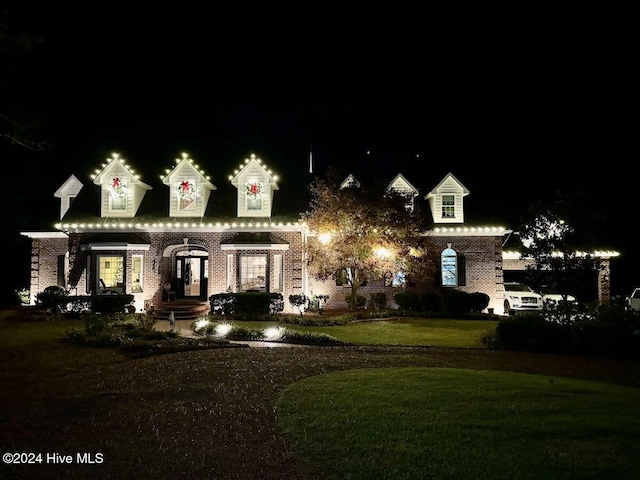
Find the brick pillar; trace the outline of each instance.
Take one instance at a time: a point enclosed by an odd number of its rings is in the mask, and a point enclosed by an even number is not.
[[[610,263],[608,259],[606,260],[602,260],[602,267],[598,273],[598,299],[599,303],[603,304],[607,304],[610,302],[610,298],[611,294],[610,289],[611,282],[610,281]]]

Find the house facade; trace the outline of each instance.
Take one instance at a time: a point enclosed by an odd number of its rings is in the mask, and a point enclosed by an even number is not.
[[[31,239],[31,301],[48,286],[61,285],[73,295],[120,293],[133,294],[136,311],[142,312],[177,299],[187,299],[204,303],[215,293],[254,291],[281,293],[285,301],[285,311],[292,311],[287,298],[293,294],[329,295],[328,308],[345,308],[348,289],[333,280],[318,281],[309,270],[305,260],[305,245],[314,235],[301,220],[298,212],[288,215],[274,215],[274,206],[278,201],[279,177],[255,154],[246,158],[227,179],[229,193],[223,198],[204,170],[185,153],[161,174],[158,184],[144,183],[129,164],[116,153],[96,170],[91,182],[85,185],[73,175],[54,193],[60,202],[60,218],[51,231],[26,231],[21,233]],[[411,193],[413,200],[425,200],[430,208],[433,225],[424,235],[429,235],[440,259],[436,276],[441,287],[486,293],[490,297],[489,309],[499,314],[503,313],[505,264],[514,269],[524,269],[524,262],[505,255],[503,244],[511,230],[499,226],[478,226],[465,220],[464,202],[470,191],[450,172],[421,199],[417,189],[400,173],[387,187]],[[415,288],[420,294],[431,285],[406,286],[402,281],[371,281],[358,292],[368,298],[370,293],[384,292],[393,307],[393,294],[400,288]],[[353,175],[349,175],[342,186],[360,183]],[[606,280],[602,277],[603,296],[607,297]]]

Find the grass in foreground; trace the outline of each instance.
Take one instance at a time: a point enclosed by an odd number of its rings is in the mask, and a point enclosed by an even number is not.
[[[22,312],[4,311],[0,313],[0,337],[2,341],[0,347],[0,380],[3,386],[1,396],[11,396],[14,388],[22,390],[27,386],[37,389],[42,378],[62,377],[83,368],[93,368],[103,365],[109,365],[122,361],[126,358],[114,349],[99,349],[88,347],[77,347],[63,344],[64,333],[69,329],[82,325],[82,321],[56,318],[52,320],[50,314],[30,315],[26,321]]]
[[[476,371],[451,369],[399,368],[395,369],[363,369],[329,374],[308,378],[288,387],[278,401],[278,418],[285,437],[309,472],[309,478],[396,479],[573,479],[621,479],[640,478],[640,420],[640,389],[564,378],[493,371]]]
[[[420,346],[456,347],[467,348],[482,348],[481,337],[488,330],[494,329],[498,322],[482,320],[459,320],[412,318],[398,318],[394,319],[352,323],[346,325],[326,326],[307,326],[291,324],[283,325],[288,329],[305,332],[323,333],[334,337],[343,342],[355,345],[387,345]],[[275,322],[262,322],[232,321],[235,325],[255,330],[263,330],[269,327],[284,326]]]

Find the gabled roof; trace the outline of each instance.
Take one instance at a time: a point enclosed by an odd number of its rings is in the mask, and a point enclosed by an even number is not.
[[[415,197],[419,194],[418,189],[411,184],[403,175],[399,173],[390,183],[389,186],[390,189],[399,189],[412,192]],[[399,186],[403,186],[400,189]]]
[[[351,174],[349,174],[342,183],[341,182],[340,188],[356,187],[357,188],[361,186],[360,182]]]
[[[452,180],[459,185],[462,190],[463,197],[467,195],[471,192],[451,173],[448,173],[438,184],[435,188],[428,193],[424,198],[428,199],[433,196],[436,195],[441,186],[447,182],[447,181]]]
[[[239,177],[245,173],[253,168],[258,168],[262,170],[269,178],[269,184],[273,190],[278,190],[279,188],[277,184],[278,177],[269,169],[263,164],[262,160],[255,155],[256,154],[251,154],[250,157],[245,159],[244,164],[239,166],[239,169],[234,172],[234,176],[230,178],[230,183],[238,188]]]
[[[181,157],[175,160],[176,164],[162,176],[162,181],[165,185],[169,185],[174,174],[180,173],[187,169],[191,170],[194,173],[200,178],[202,185],[212,190],[216,190],[218,188],[210,182],[210,177],[206,175],[204,171],[191,159],[187,153],[181,153]]]
[[[101,169],[97,169],[95,175],[92,175],[93,183],[97,185],[103,185],[105,177],[108,177],[113,170],[119,166],[127,171],[131,175],[133,183],[137,186],[151,191],[151,186],[141,181],[135,171],[128,166],[123,158],[120,157],[118,153],[113,153],[111,157],[107,159],[107,164],[102,164]]]
[[[60,198],[64,195],[70,193],[77,193],[83,186],[82,182],[74,175],[72,174],[56,191],[54,194],[55,197]]]

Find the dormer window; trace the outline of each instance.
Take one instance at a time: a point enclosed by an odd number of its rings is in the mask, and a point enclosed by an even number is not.
[[[114,153],[103,166],[101,170],[96,170],[96,174],[92,175],[93,183],[101,187],[101,217],[134,218],[145,194],[152,187],[140,181],[138,176],[118,154]]]
[[[442,195],[442,218],[455,218],[455,195]]]
[[[128,188],[126,179],[119,177],[113,177],[109,187],[109,212],[121,212],[127,210],[127,198]]]
[[[402,174],[398,174],[392,182],[391,182],[387,188],[387,191],[394,191],[401,195],[405,196],[407,198],[406,209],[410,212],[414,212],[414,198],[418,195],[418,191]]]
[[[65,182],[54,194],[55,197],[60,198],[60,214],[59,218],[62,219],[71,207],[77,195],[83,187],[82,183],[72,174]]]
[[[450,173],[443,178],[443,180],[429,193],[425,197],[429,202],[434,223],[464,223],[464,211],[463,200],[469,193],[468,189],[457,179]]]
[[[202,217],[205,213],[211,192],[217,188],[209,181],[209,177],[205,175],[202,169],[191,159],[187,153],[182,153],[180,158],[175,159],[176,164],[171,169],[166,169],[166,175],[162,175],[162,182],[169,187],[169,217]]]
[[[178,205],[178,209],[183,212],[192,212],[196,210],[196,200],[198,196],[198,192],[197,187],[194,183],[188,180],[184,180],[179,182],[176,186],[177,195],[179,200]]]
[[[232,185],[237,188],[237,217],[270,217],[274,198],[274,191],[278,189],[277,181],[278,177],[263,163],[261,159],[252,154],[250,157],[245,159],[244,164],[240,165],[239,170],[234,171],[235,175],[228,177]]]
[[[262,211],[263,205],[263,195],[264,187],[262,182],[245,182],[245,190],[247,198],[247,211]]]

